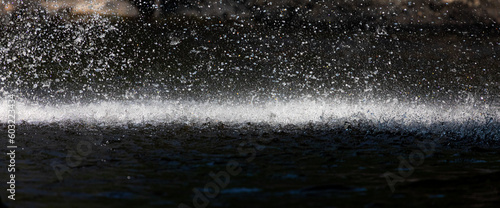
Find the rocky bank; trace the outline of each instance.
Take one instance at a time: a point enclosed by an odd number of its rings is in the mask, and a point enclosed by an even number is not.
[[[481,24],[488,25],[500,23],[500,0],[339,0],[335,1],[315,0],[194,0],[190,1],[180,0],[80,0],[12,0],[0,2],[0,10],[1,18],[5,19],[16,14],[20,9],[27,8],[31,11],[38,12],[42,11],[50,14],[57,15],[62,13],[81,16],[98,14],[108,16],[131,17],[139,17],[144,16],[144,9],[151,11],[152,18],[161,18],[169,16],[188,16],[192,17],[230,19],[234,20],[241,19],[256,21],[280,20],[292,22],[314,22],[348,24],[365,24],[430,25],[435,26]]]

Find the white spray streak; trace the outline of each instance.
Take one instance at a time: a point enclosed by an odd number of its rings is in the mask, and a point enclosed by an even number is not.
[[[322,123],[360,120],[376,124],[393,122],[405,126],[420,125],[429,125],[442,122],[453,122],[457,123],[471,121],[478,123],[486,122],[487,117],[498,121],[500,117],[499,108],[489,108],[469,106],[437,106],[415,105],[396,103],[371,103],[351,104],[334,101],[308,101],[272,102],[262,105],[222,103],[209,103],[178,101],[161,101],[111,102],[105,101],[100,103],[86,104],[38,105],[22,102],[16,103],[17,121],[32,123],[61,122],[77,122],[100,123],[111,125],[117,125],[129,123],[160,123],[179,122],[202,123],[208,121],[214,121],[228,123],[244,123],[293,124],[298,125],[308,123]],[[8,110],[7,100],[1,100],[0,115],[8,115]],[[0,122],[7,123],[7,116],[1,116]]]

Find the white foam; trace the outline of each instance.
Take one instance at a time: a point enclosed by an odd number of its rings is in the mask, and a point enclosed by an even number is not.
[[[209,121],[214,121],[228,123],[247,123],[292,124],[341,122],[359,120],[375,124],[382,124],[395,123],[402,126],[410,127],[416,125],[430,125],[438,123],[461,123],[465,122],[486,123],[500,120],[499,108],[495,107],[467,105],[453,106],[435,106],[398,103],[363,103],[353,104],[345,102],[331,100],[313,101],[298,101],[270,102],[262,105],[246,104],[197,102],[181,101],[137,101],[119,102],[105,101],[96,103],[84,104],[36,105],[29,102],[17,101],[16,106],[17,122],[39,123],[52,122],[77,122],[100,123],[110,125],[117,125],[131,123],[162,123],[179,122],[202,123]],[[8,107],[7,100],[3,99],[0,109],[0,122],[7,123]]]

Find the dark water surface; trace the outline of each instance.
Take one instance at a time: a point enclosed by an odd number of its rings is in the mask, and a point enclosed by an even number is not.
[[[20,146],[24,147],[19,154],[17,179],[19,196],[12,207],[102,207],[106,206],[175,207],[180,203],[185,203],[192,207],[192,200],[195,196],[194,188],[207,195],[215,192],[204,187],[215,180],[208,174],[227,170],[227,164],[232,161],[242,170],[237,174],[231,175],[225,188],[219,190],[217,197],[209,200],[211,207],[274,207],[281,206],[304,207],[366,207],[407,206],[419,207],[431,205],[457,206],[461,207],[474,205],[491,207],[498,203],[500,179],[500,158],[498,141],[480,145],[467,139],[454,141],[450,138],[443,138],[435,143],[425,143],[434,139],[429,135],[402,134],[395,132],[364,133],[356,129],[338,130],[317,127],[289,126],[278,128],[268,125],[246,124],[235,126],[226,126],[222,124],[207,124],[200,126],[178,124],[155,126],[100,127],[77,125],[44,124],[40,125],[21,125],[18,130],[26,134],[19,137]],[[392,193],[383,174],[392,173],[401,176],[400,171],[406,174],[403,180],[396,183]],[[424,158],[415,157],[412,152],[429,154]],[[62,167],[66,165],[71,168],[54,171],[53,167]],[[405,160],[410,166],[399,166]],[[428,145],[427,149],[423,149],[420,144]],[[411,157],[415,158],[413,163],[408,163]],[[84,149],[88,143],[91,150]],[[412,172],[404,168],[414,168]],[[57,178],[59,173],[62,181]]]
[[[15,95],[17,119],[17,201],[3,201],[10,207],[98,207],[121,206],[144,207],[177,207],[181,202],[193,208],[193,198],[212,207],[360,207],[425,206],[492,207],[499,204],[500,171],[500,38],[498,28],[363,26],[352,28],[313,24],[289,26],[232,21],[181,19],[152,23],[96,17],[83,20],[33,19],[3,24],[0,33],[0,89],[2,106],[7,106],[7,95]],[[226,181],[218,181],[209,175],[220,173],[229,175]],[[1,118],[2,127],[7,131],[7,119]],[[2,116],[8,114],[8,107],[1,107]],[[7,180],[5,170],[0,175]]]

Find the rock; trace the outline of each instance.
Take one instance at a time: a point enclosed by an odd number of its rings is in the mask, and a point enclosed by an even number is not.
[[[0,15],[5,15],[9,13],[13,12],[16,6],[16,3],[14,2],[0,1]]]
[[[0,15],[4,15],[12,13],[21,8],[26,8],[34,7],[39,5],[46,11],[50,14],[55,14],[63,12],[69,12],[73,14],[80,15],[92,15],[96,14],[106,16],[112,16],[133,17],[138,16],[138,9],[132,5],[129,1],[125,0],[57,0],[53,1],[35,0],[26,0],[22,2],[22,6],[17,0],[12,3],[0,3]]]
[[[42,2],[42,5],[46,8],[48,12],[54,13],[65,10],[69,10],[74,14],[80,15],[97,14],[105,16],[115,16],[130,17],[134,17],[138,16],[138,10],[129,2],[125,0],[95,0],[91,1],[85,0],[61,0],[59,1],[50,1]]]

